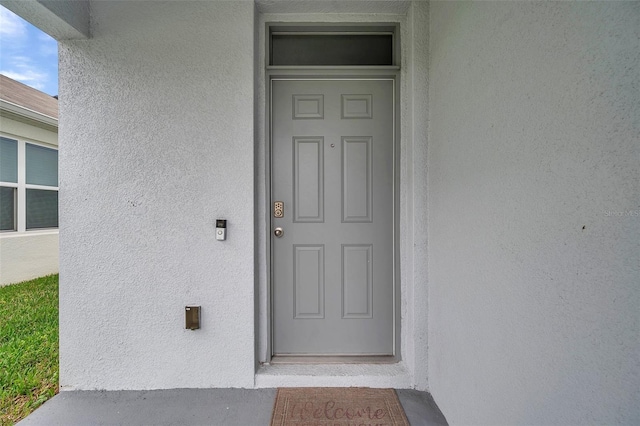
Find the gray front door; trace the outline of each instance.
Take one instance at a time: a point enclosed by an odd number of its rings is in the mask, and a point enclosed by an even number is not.
[[[272,81],[271,99],[272,167],[271,215],[272,249],[273,355],[392,355],[394,346],[394,195],[394,122],[393,81],[388,79],[356,80],[276,80]],[[274,202],[283,202],[282,215],[274,211]],[[278,227],[283,231],[280,237],[273,234]]]

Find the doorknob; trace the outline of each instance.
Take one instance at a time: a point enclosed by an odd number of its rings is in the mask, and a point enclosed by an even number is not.
[[[283,229],[279,227],[276,227],[274,231],[274,235],[279,238],[282,237],[283,233]]]

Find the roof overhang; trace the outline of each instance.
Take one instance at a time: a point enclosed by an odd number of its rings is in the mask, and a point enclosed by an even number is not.
[[[90,38],[90,25],[89,0],[0,0],[0,4],[48,34],[57,40],[82,39]]]
[[[21,106],[4,100],[0,99],[0,116],[6,117],[14,120],[19,121],[40,127],[44,129],[56,132],[58,131],[58,119]]]

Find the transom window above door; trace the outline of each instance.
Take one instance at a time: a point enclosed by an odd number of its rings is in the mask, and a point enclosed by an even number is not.
[[[352,25],[337,26],[319,25],[291,25],[285,26],[267,24],[268,32],[269,49],[267,66],[271,68],[278,67],[392,67],[399,65],[398,54],[399,41],[397,35],[397,25],[389,24],[360,26]]]

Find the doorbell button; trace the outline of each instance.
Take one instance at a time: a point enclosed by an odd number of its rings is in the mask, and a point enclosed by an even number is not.
[[[221,241],[227,240],[226,239],[226,220],[221,219],[217,219],[216,222],[216,240]]]

